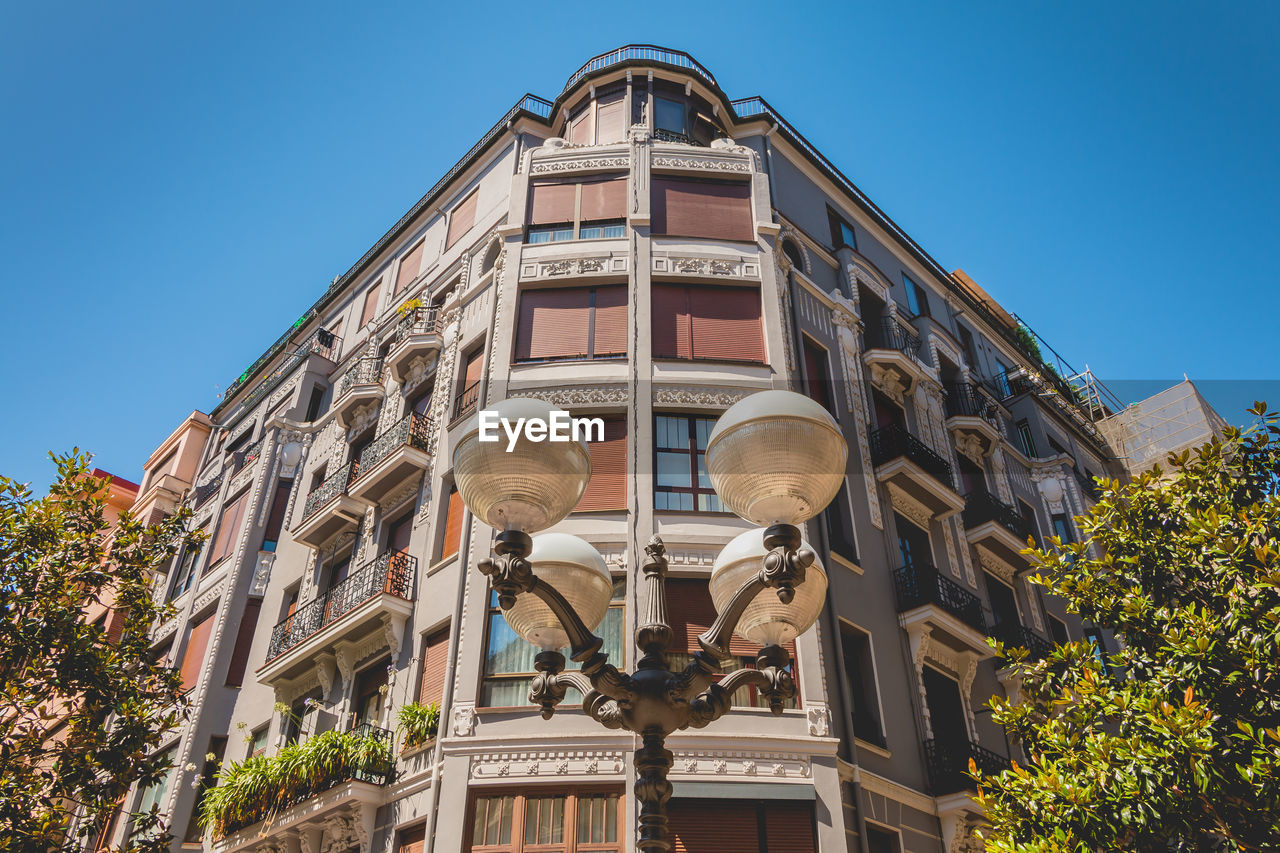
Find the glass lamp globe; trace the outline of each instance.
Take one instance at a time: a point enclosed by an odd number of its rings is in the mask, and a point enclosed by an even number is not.
[[[752,394],[735,403],[719,418],[709,438],[706,453],[706,467],[713,487],[723,502],[735,513],[759,526],[780,523],[798,525],[819,513],[835,496],[845,476],[848,447],[834,419],[820,404],[805,396],[790,391],[770,390]]]
[[[587,627],[593,631],[604,619],[612,597],[612,580],[603,558],[591,545],[578,537],[561,533],[544,533],[533,537],[533,547],[529,558],[536,576],[564,596]],[[547,651],[562,649],[569,645],[569,638],[558,617],[537,595],[527,593],[518,596],[514,605],[503,614],[509,626],[525,640]]]
[[[828,579],[821,562],[816,559],[806,568],[805,581],[794,588],[794,596],[790,604],[784,604],[778,597],[776,588],[766,588],[757,594],[747,606],[734,632],[748,641],[762,645],[784,644],[805,631],[817,620],[824,603]],[[764,545],[765,528],[755,528],[738,535],[722,550],[715,560],[709,588],[717,612],[724,612],[737,590],[758,574],[768,551]],[[813,551],[810,543],[802,542],[801,547]]]
[[[520,530],[531,533],[552,526],[569,514],[582,496],[591,475],[591,461],[585,441],[532,441],[522,428],[510,452],[508,435],[502,425],[490,432],[497,433],[498,441],[480,441],[480,412],[465,427],[453,454],[455,483],[462,499],[472,513],[489,525],[501,530]],[[512,397],[499,402],[487,409],[514,427],[521,417],[551,424],[552,412],[563,412],[547,402],[530,398]]]

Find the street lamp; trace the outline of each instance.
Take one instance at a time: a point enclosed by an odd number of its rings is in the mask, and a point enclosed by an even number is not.
[[[604,560],[587,542],[564,534],[530,535],[560,522],[578,502],[590,477],[590,458],[584,442],[536,442],[523,433],[508,451],[506,442],[481,441],[478,419],[467,427],[453,454],[455,481],[463,501],[474,514],[498,530],[492,558],[479,562],[513,631],[539,647],[529,698],[548,719],[571,687],[583,694],[582,709],[605,727],[635,732],[643,741],[635,756],[640,850],[649,853],[670,850],[666,809],[673,788],[667,778],[674,759],[664,739],[678,729],[706,726],[729,710],[734,692],[747,685],[757,687],[777,716],[796,691],[784,645],[816,622],[825,597],[827,575],[797,527],[825,508],[843,482],[848,447],[832,416],[813,400],[790,391],[758,391],[738,402],[721,415],[707,442],[706,467],[713,487],[729,510],[760,526],[738,535],[717,556],[709,586],[718,618],[698,639],[701,649],[681,672],[669,669],[666,653],[672,640],[665,599],[666,555],[661,539],[652,537],[641,566],[646,600],[634,637],[641,656],[631,675],[609,664],[593,631],[604,618],[612,593]],[[734,633],[763,646],[753,668],[738,669],[713,682]],[[517,396],[490,408],[514,424],[521,417],[552,421],[553,405]],[[580,670],[566,672],[562,648],[567,647]]]

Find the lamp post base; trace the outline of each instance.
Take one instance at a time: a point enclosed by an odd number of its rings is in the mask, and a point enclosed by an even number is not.
[[[643,853],[667,853],[671,848],[666,805],[672,794],[672,786],[667,777],[674,760],[673,752],[665,748],[665,735],[659,730],[648,730],[642,734],[643,744],[635,753],[635,764],[637,775],[635,794],[640,810],[638,848]]]

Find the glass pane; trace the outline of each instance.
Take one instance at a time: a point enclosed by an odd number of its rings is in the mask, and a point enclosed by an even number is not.
[[[502,809],[499,801],[495,802],[494,799],[489,799],[485,836],[486,844],[491,839],[497,841],[500,831],[500,822]]]
[[[472,842],[473,846],[481,846],[485,844],[485,832],[488,798],[480,798],[476,800],[473,828]]]
[[[606,799],[604,819],[604,841],[617,843],[617,819],[619,808],[619,797],[616,795],[609,795]]]
[[[579,843],[590,840],[590,829],[591,821],[590,800],[585,798],[579,798],[578,802],[577,823],[577,839]]]
[[[500,679],[487,679],[483,682],[481,700],[484,707],[514,707],[525,706],[529,704],[528,694],[530,678],[504,678]]]
[[[537,844],[538,814],[539,800],[535,798],[526,799],[524,826],[524,844]]]
[[[501,814],[500,831],[498,841],[501,844],[509,844],[511,840],[514,806],[514,796],[502,797],[501,804]]]
[[[704,451],[707,447],[709,436],[715,424],[715,419],[700,418],[695,420],[695,429],[697,444],[697,449]]]
[[[705,454],[698,454],[697,459],[697,465],[698,487],[702,489],[712,489],[712,484],[706,470]]]
[[[725,512],[726,510],[723,505],[718,496],[714,494],[702,494],[698,496],[698,510],[704,512]]]
[[[625,575],[614,579],[613,584],[613,589],[611,601],[621,601],[625,600],[627,588],[627,579]]]
[[[534,659],[539,649],[517,635],[510,627],[500,613],[492,613],[490,617],[489,641],[485,664],[485,675],[494,675],[512,673],[534,673]]]
[[[681,133],[685,133],[685,108],[681,102],[656,97],[655,102],[656,109],[655,114],[657,128]]]
[[[686,453],[675,453],[667,451],[659,451],[656,457],[656,485],[663,486],[690,487],[689,455]]]
[[[687,449],[688,444],[686,421],[682,418],[666,416],[659,416],[656,420],[655,438],[658,448],[665,449]]]
[[[625,236],[625,225],[618,224],[603,227],[602,232],[602,236],[606,238],[620,238]]]
[[[565,797],[557,797],[552,800],[550,812],[550,843],[559,843],[563,842],[564,829],[564,819]]]

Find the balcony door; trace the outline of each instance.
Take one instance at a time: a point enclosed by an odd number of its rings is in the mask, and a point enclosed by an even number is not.
[[[962,454],[957,455],[959,465],[962,494],[966,496],[986,490],[986,483],[985,472]]]
[[[904,410],[886,396],[873,388],[872,395],[875,423],[877,430],[893,426],[905,429],[907,424]]]
[[[386,573],[384,592],[404,595],[404,591],[398,589],[397,580],[403,571],[408,557],[414,514],[410,512],[389,525],[387,535],[387,552],[392,555]]]
[[[955,680],[931,666],[925,665],[922,672],[933,738],[946,754],[957,755],[968,748],[969,738],[966,722],[966,714],[959,686]]]
[[[353,700],[353,709],[352,729],[364,725],[377,726],[381,725],[384,712],[384,694],[388,684],[388,667],[391,659],[386,658],[364,670],[357,675]]]
[[[1007,584],[988,573],[984,572],[984,578],[987,589],[993,617],[992,632],[998,632],[1000,628],[1016,630],[1020,623],[1014,590]]]
[[[897,531],[901,562],[902,567],[920,568],[932,564],[931,546],[928,532],[895,512],[895,526]]]

